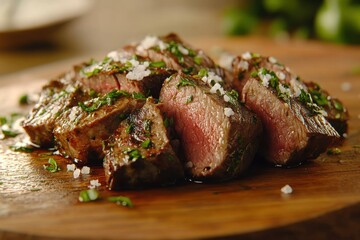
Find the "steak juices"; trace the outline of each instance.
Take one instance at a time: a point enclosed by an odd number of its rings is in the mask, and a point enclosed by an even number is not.
[[[189,179],[205,181],[223,181],[236,178],[251,164],[256,153],[261,153],[269,161],[277,165],[295,165],[317,156],[340,138],[337,129],[341,134],[346,132],[348,113],[339,100],[333,98],[316,84],[302,82],[285,67],[274,59],[248,53],[233,59],[231,68],[226,70],[220,67],[201,50],[194,49],[174,34],[161,37],[149,36],[140,42],[109,53],[102,61],[93,61],[75,66],[72,70],[53,80],[43,88],[40,99],[22,125],[32,141],[42,147],[56,147],[64,157],[68,157],[79,165],[103,163],[108,187],[113,190],[166,185]]]

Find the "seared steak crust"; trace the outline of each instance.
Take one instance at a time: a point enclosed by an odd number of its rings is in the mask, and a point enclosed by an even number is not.
[[[112,190],[117,190],[129,188],[142,188],[152,186],[170,184],[183,179],[184,175],[182,165],[171,147],[167,129],[164,125],[164,119],[158,105],[153,102],[153,99],[148,98],[146,104],[139,110],[133,113],[125,120],[120,125],[113,135],[105,142],[105,158],[104,162],[105,174],[108,187]]]
[[[101,97],[93,99],[83,103],[83,105],[74,107],[62,113],[56,121],[54,131],[57,146],[62,155],[72,158],[75,162],[80,164],[93,163],[101,160],[104,156],[102,149],[103,141],[107,139],[115,130],[121,121],[126,118],[129,114],[143,105],[145,101],[142,99],[136,99],[130,96],[129,93],[117,91],[113,91]]]
[[[234,78],[233,85],[241,94],[242,99],[248,107],[258,114],[264,126],[264,140],[261,145],[260,153],[269,161],[279,165],[296,165],[308,159],[315,158],[327,148],[338,141],[339,135],[336,131],[325,118],[327,114],[325,110],[316,104],[312,99],[305,84],[297,77],[292,74],[288,68],[279,63],[273,58],[267,58],[252,54],[246,53],[247,54],[237,58],[233,61],[234,73]]]
[[[75,82],[74,77],[75,73],[72,71],[61,76],[57,79],[51,81],[46,85],[43,88],[40,94],[40,99],[27,116],[22,125],[24,129],[30,137],[31,142],[44,148],[54,147],[54,139],[53,130],[56,120],[61,114],[65,110],[77,105],[78,101],[82,101],[89,98],[86,93],[83,92]]]
[[[191,77],[181,73],[173,76],[164,82],[160,95],[160,101],[167,116],[173,118],[176,132],[180,139],[183,150],[185,161],[185,167],[188,177],[197,180],[209,181],[214,180],[219,181],[231,179],[237,177],[246,169],[253,159],[257,146],[261,129],[261,122],[257,120],[257,116],[239,104],[236,96],[232,96],[227,93],[222,96],[207,85],[198,77]],[[223,100],[228,97],[227,101]]]

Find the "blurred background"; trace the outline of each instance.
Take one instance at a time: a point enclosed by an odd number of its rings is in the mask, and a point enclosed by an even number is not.
[[[353,45],[360,44],[360,0],[237,0],[133,0],[129,1],[119,0],[0,0],[0,75],[7,74],[38,65],[49,63],[77,56],[89,56],[118,48],[127,43],[141,40],[145,35],[152,34],[160,35],[175,32],[185,39],[201,37],[250,36],[269,38],[285,41],[296,39],[307,39]]]

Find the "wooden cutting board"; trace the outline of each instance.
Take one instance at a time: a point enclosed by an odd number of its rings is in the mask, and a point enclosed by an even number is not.
[[[111,192],[106,189],[102,167],[91,167],[91,173],[74,180],[71,172],[66,172],[67,161],[59,157],[55,157],[61,168],[61,172],[51,173],[44,170],[43,166],[49,158],[44,150],[30,154],[13,152],[7,147],[25,136],[21,136],[0,142],[0,239],[19,238],[33,239],[62,238],[111,239],[154,239],[225,238],[260,239],[276,237],[278,239],[330,239],[360,239],[360,48],[330,45],[316,42],[274,42],[269,40],[249,38],[236,38],[234,39],[194,39],[189,42],[214,54],[221,48],[237,55],[248,50],[274,56],[280,61],[286,64],[304,79],[318,82],[335,96],[343,100],[351,115],[348,136],[340,148],[342,152],[338,155],[329,155],[325,153],[316,159],[296,168],[286,169],[274,168],[257,160],[245,175],[235,181],[218,184],[204,184],[188,183],[173,187],[131,191]],[[67,61],[36,68],[0,78],[0,114],[5,115],[15,111],[25,111],[16,104],[21,94],[38,90],[47,79],[55,76],[80,60],[71,59]],[[102,197],[99,201],[88,203],[78,203],[79,191],[87,188],[91,179],[99,179],[102,185],[99,189]],[[135,206],[131,208],[122,207],[106,201],[106,197],[121,195],[130,197]],[[279,191],[286,183],[294,188],[293,194],[285,195]]]

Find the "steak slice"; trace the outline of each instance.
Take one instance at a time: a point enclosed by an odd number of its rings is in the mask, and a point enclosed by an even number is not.
[[[323,89],[317,84],[313,82],[305,82],[309,92],[314,102],[318,105],[322,107],[327,113],[326,118],[329,122],[342,137],[346,136],[347,131],[348,127],[347,121],[349,120],[349,114],[346,108],[339,99],[332,97],[327,91]]]
[[[312,99],[305,84],[297,77],[292,74],[290,69],[279,63],[272,57],[266,58],[256,54],[245,53],[240,57],[236,58],[233,63],[234,69],[234,78],[233,85],[241,94],[241,98],[249,108],[255,112],[260,118],[264,127],[264,135],[260,153],[269,161],[278,165],[296,165],[308,159],[316,158],[317,156],[339,140],[339,135],[336,131],[325,118],[327,115],[323,108],[316,104]]]
[[[105,143],[105,156],[104,165],[107,184],[110,190],[116,190],[132,188],[142,188],[151,186],[171,184],[184,179],[182,164],[175,154],[170,143],[168,132],[164,124],[164,119],[159,107],[151,98],[148,98],[144,106],[139,110],[131,114],[128,119],[124,120],[112,136]]]
[[[75,105],[80,101],[88,99],[88,95],[81,90],[76,84],[74,78],[74,72],[70,71],[57,79],[51,80],[48,84],[44,86],[40,94],[40,98],[38,102],[28,114],[22,125],[30,138],[31,142],[41,147],[45,148],[54,147],[54,139],[53,130],[55,122],[61,113]]]
[[[224,76],[223,69],[217,66],[212,59],[208,56],[201,50],[195,49],[188,44],[183,42],[176,34],[172,33],[165,36],[160,37],[152,36],[148,36],[144,39],[138,44],[134,46],[128,46],[126,49],[129,51],[133,50],[137,54],[141,56],[146,57],[154,61],[161,61],[165,62],[167,67],[172,69],[179,70],[186,74],[197,74],[203,67],[213,72],[222,77]]]
[[[175,130],[180,139],[185,159],[185,170],[190,178],[195,180],[214,181],[219,181],[231,179],[239,176],[249,165],[253,159],[258,146],[259,136],[261,132],[261,122],[257,120],[257,116],[238,102],[238,97],[233,95],[234,92],[226,92],[220,87],[210,81],[204,83],[204,77],[198,76],[191,77],[181,73],[173,76],[164,82],[160,95],[160,101],[166,114],[174,120]],[[210,88],[209,83],[214,86]]]
[[[95,163],[104,157],[102,149],[103,141],[107,139],[115,130],[121,121],[127,117],[131,112],[139,108],[144,104],[144,100],[131,97],[129,93],[121,91],[114,90],[109,93],[80,104],[62,113],[57,120],[55,125],[54,132],[57,146],[60,152],[63,156],[73,158],[74,162],[82,165],[88,163]]]
[[[175,70],[167,69],[164,62],[153,62],[146,58],[121,50],[111,52],[101,61],[92,61],[86,64],[81,65],[77,67],[80,73],[79,81],[84,89],[89,90],[93,90],[98,93],[102,94],[107,93],[115,89],[130,92],[130,93],[135,92],[140,93],[146,96],[153,96],[158,98],[161,86],[164,80],[172,74]]]

